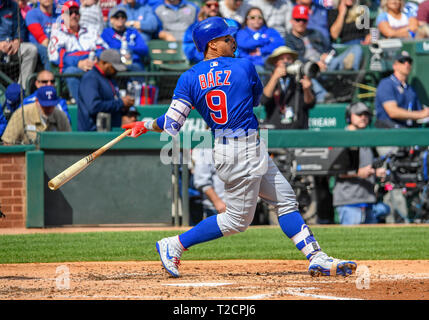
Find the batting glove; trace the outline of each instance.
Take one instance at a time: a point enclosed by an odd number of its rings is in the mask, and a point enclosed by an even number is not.
[[[148,130],[145,126],[145,122],[143,121],[136,121],[122,126],[123,129],[132,129],[132,131],[127,135],[135,138],[147,132]]]

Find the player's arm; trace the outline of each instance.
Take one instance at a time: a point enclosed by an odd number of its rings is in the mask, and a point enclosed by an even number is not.
[[[133,129],[129,135],[129,136],[133,137],[137,137],[149,131],[161,132],[166,131],[170,135],[174,136],[178,134],[185,121],[188,116],[191,109],[190,103],[182,99],[173,99],[171,104],[168,109],[166,113],[159,117],[153,120],[145,121],[139,121],[127,124],[122,126],[123,129]]]

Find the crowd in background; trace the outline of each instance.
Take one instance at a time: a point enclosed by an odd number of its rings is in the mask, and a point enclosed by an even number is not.
[[[274,128],[289,129],[308,129],[308,112],[315,104],[328,101],[330,96],[323,84],[323,78],[286,78],[288,67],[296,61],[314,63],[320,71],[359,70],[362,64],[362,47],[383,38],[422,39],[429,37],[429,0],[366,0],[171,0],[37,0],[0,0],[0,68],[7,74],[9,70],[7,66],[19,62],[19,80],[6,89],[6,100],[0,118],[0,135],[6,143],[32,143],[36,136],[27,135],[28,131],[70,131],[71,118],[67,108],[68,104],[78,104],[79,131],[96,131],[97,113],[111,113],[111,122],[119,126],[124,119],[137,119],[138,113],[131,98],[119,94],[117,84],[109,78],[122,68],[116,67],[120,61],[126,71],[145,71],[149,65],[149,44],[151,40],[179,41],[190,64],[195,64],[203,59],[203,53],[197,51],[192,38],[192,30],[198,22],[210,17],[222,16],[229,25],[239,28],[235,36],[237,44],[236,56],[251,60],[257,71],[270,73],[263,81],[265,86],[262,102],[267,111],[267,116]],[[423,107],[413,89],[407,83],[413,61],[406,52],[402,52],[394,59],[392,76],[382,80],[376,100],[376,114],[381,127],[417,127],[417,120],[429,117],[428,109]],[[55,88],[56,73],[72,76],[64,77],[68,91],[67,97],[60,97]],[[348,205],[339,200],[343,195],[337,186],[334,202],[340,207],[341,216],[346,220],[346,212],[353,212]],[[36,72],[35,90],[29,97],[22,96],[22,89],[27,90],[27,79]],[[369,110],[356,104],[349,119],[368,116]],[[365,173],[342,182],[347,185],[359,178],[366,179],[376,174],[366,169]],[[361,212],[370,210],[366,206],[354,211],[349,221],[362,221]],[[374,155],[363,150],[362,163],[367,167]],[[18,108],[32,104],[23,112],[11,117]],[[345,51],[337,52],[336,44],[346,45]],[[364,129],[356,125],[349,123],[348,130]],[[24,116],[33,122],[22,128]],[[399,93],[394,91],[398,86],[402,88]],[[364,194],[373,201],[373,195]]]
[[[246,0],[81,0],[72,1],[56,0],[23,1],[13,0],[2,0],[0,34],[0,48],[3,64],[13,60],[21,38],[22,62],[22,78],[27,79],[30,74],[44,69],[66,74],[86,72],[93,67],[94,56],[98,57],[102,50],[112,48],[128,52],[128,70],[133,71],[145,70],[148,64],[148,43],[153,39],[183,42],[183,49],[189,61],[194,64],[202,59],[202,53],[197,52],[192,40],[192,30],[196,22],[211,16],[223,16],[229,24],[239,27],[236,37],[238,49],[235,55],[252,60],[259,72],[265,70],[267,57],[277,48],[284,45],[298,52],[300,61],[310,60],[318,63],[322,71],[349,69],[356,70],[360,66],[362,54],[357,46],[339,60],[333,44],[357,45],[371,43],[370,26],[379,32],[374,37],[411,39],[428,37],[429,2],[418,0],[409,1],[403,0]],[[79,80],[66,77],[72,103],[77,101]],[[370,12],[375,12],[376,19],[360,28],[356,22]],[[316,92],[318,102],[323,102],[324,94]],[[320,84],[314,82],[315,91],[322,90]],[[25,89],[27,84],[25,80],[20,82]],[[293,10],[300,6],[293,16]],[[369,8],[368,13],[363,8]]]

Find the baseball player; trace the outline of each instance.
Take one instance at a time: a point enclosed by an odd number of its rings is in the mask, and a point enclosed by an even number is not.
[[[183,252],[194,245],[226,236],[245,231],[253,219],[256,207],[258,196],[273,205],[276,209],[280,226],[283,231],[310,262],[309,272],[312,276],[351,275],[357,266],[355,262],[335,259],[322,252],[318,243],[299,213],[295,195],[290,185],[268,155],[264,141],[257,136],[258,122],[252,108],[258,106],[263,87],[254,67],[250,60],[234,58],[234,53],[237,45],[232,35],[237,29],[228,26],[224,19],[219,17],[211,17],[198,23],[193,32],[193,39],[198,50],[205,53],[203,60],[181,75],[175,89],[171,105],[165,114],[152,121],[136,122],[122,126],[126,129],[132,129],[129,136],[136,137],[150,130],[159,132],[164,131],[173,136],[177,135],[193,106],[201,115],[211,129],[215,139],[213,156],[216,170],[220,178],[225,184],[224,198],[226,205],[226,212],[208,217],[189,230],[179,235],[162,239],[155,244],[163,266],[174,278],[179,276],[179,264]]]

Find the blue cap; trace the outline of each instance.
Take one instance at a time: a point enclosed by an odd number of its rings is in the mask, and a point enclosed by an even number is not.
[[[6,104],[13,109],[21,103],[21,86],[17,83],[11,83],[7,88],[5,94],[5,104]]]
[[[41,106],[44,107],[56,106],[59,100],[57,96],[57,93],[55,87],[51,86],[43,86],[38,89],[36,95],[38,101]]]

